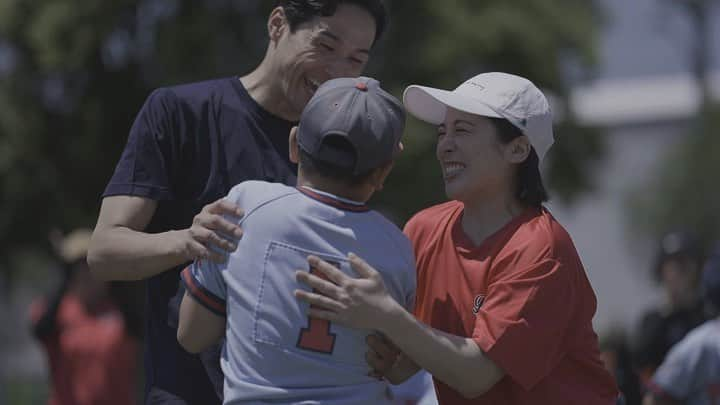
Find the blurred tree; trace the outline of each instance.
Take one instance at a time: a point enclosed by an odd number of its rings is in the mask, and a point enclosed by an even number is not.
[[[720,138],[716,135],[720,124],[720,104],[708,103],[690,130],[671,152],[661,161],[659,173],[652,182],[645,187],[635,191],[631,197],[629,211],[636,229],[644,234],[658,237],[668,231],[680,229],[694,231],[707,244],[718,238],[720,231],[720,189],[717,182],[717,175],[720,171]]]
[[[641,233],[658,238],[666,232],[679,229],[691,231],[698,234],[706,245],[716,241],[720,233],[720,214],[717,210],[720,205],[720,190],[717,186],[715,175],[720,172],[720,138],[716,135],[720,124],[720,102],[713,98],[708,72],[712,34],[710,18],[710,8],[719,4],[714,0],[685,0],[680,2],[668,1],[668,6],[682,9],[690,19],[694,34],[688,56],[691,71],[698,89],[700,108],[687,133],[661,162],[659,175],[649,184],[631,194],[628,211],[635,229]]]
[[[273,3],[266,0],[40,0],[34,1],[0,0],[0,235],[0,272],[14,267],[15,253],[28,247],[45,248],[46,233],[53,225],[67,229],[80,225],[92,225],[99,207],[99,197],[113,170],[136,112],[153,87],[244,73],[258,63],[266,46],[265,21]],[[526,76],[553,94],[565,123],[558,128],[559,146],[551,155],[549,166],[551,181],[566,201],[591,186],[585,169],[603,150],[596,131],[578,126],[563,103],[569,91],[565,65],[575,59],[584,69],[593,65],[597,15],[591,0],[487,0],[392,0],[387,2],[392,16],[390,30],[374,56],[368,73],[377,77],[398,96],[406,84],[421,83],[448,88],[481,71],[500,70]],[[411,120],[407,132],[407,149],[378,204],[384,206],[400,223],[419,209],[444,198],[434,157],[434,129]]]
[[[590,170],[594,161],[602,157],[605,149],[598,130],[584,127],[575,121],[567,102],[571,77],[567,74],[568,64],[589,75],[596,60],[595,41],[601,15],[592,0],[531,0],[501,1],[450,0],[444,1],[393,0],[389,2],[392,18],[391,30],[383,42],[372,71],[399,96],[406,85],[417,83],[451,89],[473,75],[485,71],[503,71],[527,77],[551,94],[556,117],[564,119],[556,128],[557,145],[551,148],[546,168],[552,196],[570,204],[580,193],[592,188]],[[410,118],[404,142],[408,145],[383,191],[374,201],[390,208],[400,223],[419,210],[444,199],[440,173],[434,155],[435,129]]]

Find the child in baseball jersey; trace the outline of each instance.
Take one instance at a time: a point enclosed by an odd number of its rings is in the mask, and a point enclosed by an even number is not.
[[[343,327],[327,321],[307,317],[307,305],[299,305],[292,292],[301,287],[294,278],[296,270],[315,271],[306,264],[308,255],[318,256],[349,273],[348,252],[360,254],[381,271],[390,295],[408,309],[413,305],[415,290],[414,259],[409,241],[399,229],[365,204],[374,192],[380,189],[400,148],[405,116],[400,102],[380,88],[377,81],[367,78],[330,80],[320,87],[303,112],[299,125],[290,132],[290,159],[299,164],[298,188],[275,183],[253,181],[241,183],[232,189],[227,198],[247,212],[239,224],[245,233],[225,264],[219,265],[206,261],[197,261],[181,273],[187,291],[181,306],[178,340],[186,350],[196,353],[225,335],[221,364],[225,376],[224,403],[372,404],[389,403],[388,388],[385,382],[369,375],[371,370],[365,359],[366,337],[373,331]]]
[[[421,367],[433,374],[440,404],[504,404],[509,405],[554,404],[614,405],[619,395],[615,383],[601,362],[597,338],[591,324],[596,308],[596,298],[569,234],[541,204],[548,198],[537,167],[553,142],[552,118],[546,97],[529,80],[505,73],[486,73],[473,77],[452,91],[412,85],[405,91],[404,102],[409,113],[438,127],[436,155],[443,173],[446,194],[452,201],[423,210],[406,223],[405,232],[412,241],[416,259],[418,289],[414,316],[392,299],[372,265],[353,257],[351,261],[360,278],[350,278],[314,258],[309,261],[338,286],[334,289],[322,288],[325,282],[314,275],[301,274],[298,278],[319,291],[297,293],[298,298],[321,308],[310,308],[310,315],[352,326],[377,329],[401,351],[380,339],[370,341],[378,353],[371,357],[373,366],[388,376],[407,373]]]
[[[676,404],[699,405],[711,405],[720,404],[720,243],[703,268],[701,283],[704,301],[708,311],[714,318],[697,327],[671,349],[665,359],[652,378],[650,382],[644,404],[649,405],[672,405]]]

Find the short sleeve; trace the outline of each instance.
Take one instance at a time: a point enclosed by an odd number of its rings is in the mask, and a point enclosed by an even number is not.
[[[403,229],[403,232],[410,241],[414,252],[414,256],[417,256],[421,242],[421,233],[422,228],[421,223],[421,214],[416,214],[406,223]]]
[[[222,273],[225,265],[217,264],[209,260],[197,260],[181,272],[181,278],[187,292],[202,305],[210,311],[220,316],[226,316],[226,285]]]
[[[125,147],[112,177],[103,193],[104,197],[119,195],[128,195],[144,197],[156,200],[173,199],[172,180],[175,176],[174,172],[179,169],[180,143],[181,133],[177,120],[177,104],[175,95],[169,89],[157,89],[149,96],[136,118],[132,127]]]
[[[565,266],[553,259],[546,258],[517,271],[500,273],[508,273],[490,282],[485,299],[477,314],[472,337],[484,353],[500,367],[516,382],[527,390],[531,389],[557,365],[565,353],[565,343],[563,339],[571,321],[574,309],[577,305],[575,298],[574,268]]]
[[[698,389],[696,385],[702,383],[702,377],[708,370],[704,363],[706,359],[713,357],[711,356],[704,356],[702,342],[685,339],[673,347],[662,364],[658,369],[653,377],[649,388],[657,395],[662,396],[668,396],[677,400],[683,400],[688,398],[692,393]]]

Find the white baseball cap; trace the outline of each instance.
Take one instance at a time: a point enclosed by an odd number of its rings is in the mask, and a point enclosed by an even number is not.
[[[492,72],[480,74],[468,80],[452,91],[416,85],[409,86],[404,92],[403,101],[407,111],[422,121],[437,125],[444,122],[448,107],[468,113],[482,116],[506,119],[527,136],[541,162],[554,140],[552,115],[548,101],[541,91],[530,81],[522,77],[506,73]]]

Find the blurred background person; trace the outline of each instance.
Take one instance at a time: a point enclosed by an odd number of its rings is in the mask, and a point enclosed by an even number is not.
[[[672,405],[676,404],[697,405],[713,405],[720,404],[720,244],[718,244],[704,267],[702,275],[702,288],[705,307],[710,320],[689,332],[682,340],[671,349],[665,360],[652,378],[643,405]]]
[[[127,334],[123,314],[110,297],[108,284],[96,279],[90,274],[86,259],[91,233],[90,229],[76,229],[66,236],[51,236],[51,241],[59,262],[59,271],[63,274],[60,283],[52,294],[34,301],[30,310],[32,335],[41,343],[46,353],[50,373],[51,385],[49,405],[130,405],[135,404],[137,363],[137,342]]]
[[[616,330],[608,333],[600,341],[601,356],[606,368],[615,378],[616,382],[624,400],[625,405],[640,405],[642,401],[642,387],[638,376],[632,363],[632,356],[629,341],[626,334],[620,330]]]
[[[701,250],[698,240],[687,231],[676,231],[667,234],[661,239],[653,271],[653,278],[662,286],[665,302],[663,307],[651,310],[643,316],[637,330],[635,354],[635,362],[642,379],[646,382],[662,362],[670,348],[679,341],[691,330],[699,325],[705,320],[699,285],[699,279],[702,260]]]

